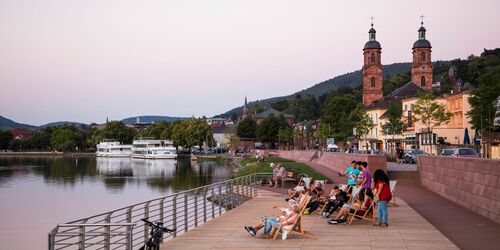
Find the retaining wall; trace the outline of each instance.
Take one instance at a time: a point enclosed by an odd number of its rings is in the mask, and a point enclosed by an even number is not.
[[[500,224],[500,160],[459,158],[431,156],[419,156],[418,164],[421,183],[425,188],[429,189],[446,198],[458,204],[490,219]]]
[[[340,153],[332,152],[306,151],[278,151],[278,155],[283,158],[294,160],[300,162],[307,163],[314,168],[316,164],[335,172],[344,171],[350,164],[353,160],[360,161],[366,161],[368,164],[370,172],[373,173],[377,169],[381,169],[386,171],[386,157],[378,155],[356,154]]]

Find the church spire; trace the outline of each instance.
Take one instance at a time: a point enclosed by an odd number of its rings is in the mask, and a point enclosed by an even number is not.
[[[243,109],[243,117],[241,118],[246,118],[249,114],[248,104],[247,100],[247,96],[245,94],[245,99]]]
[[[369,33],[369,41],[366,42],[363,51],[364,60],[363,71],[363,105],[368,106],[375,101],[380,99],[383,97],[382,80],[381,50],[381,45],[376,39],[376,31],[373,27],[373,17],[370,17],[371,21],[371,28],[368,33]]]

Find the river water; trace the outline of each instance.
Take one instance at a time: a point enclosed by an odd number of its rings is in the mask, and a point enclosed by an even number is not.
[[[226,164],[213,161],[202,161],[198,163],[193,163],[187,158],[180,158],[176,160],[147,160],[123,158],[97,158],[93,156],[75,157],[0,157],[0,249],[47,249],[47,236],[49,231],[58,224],[78,219],[180,191],[228,179],[231,177],[231,169]]]

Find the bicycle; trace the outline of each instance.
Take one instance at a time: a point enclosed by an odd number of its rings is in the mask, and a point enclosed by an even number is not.
[[[138,249],[141,250],[158,250],[160,249],[160,245],[163,239],[163,234],[165,233],[169,233],[171,234],[175,232],[175,229],[169,229],[165,227],[163,227],[163,222],[159,222],[153,223],[145,218],[141,220],[152,229],[150,231],[150,236],[151,236],[145,244],[145,245]]]

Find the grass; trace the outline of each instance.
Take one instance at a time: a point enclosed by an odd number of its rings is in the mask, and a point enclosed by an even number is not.
[[[276,162],[282,164],[288,171],[292,171],[296,173],[304,173],[308,176],[317,179],[322,180],[327,179],[327,177],[311,168],[311,167],[303,163],[298,163],[291,160],[281,158],[272,156],[272,157],[266,157],[262,163],[256,163],[258,159],[250,157],[240,160],[240,164],[244,167],[239,170],[236,175],[238,176],[243,176],[255,173],[272,173],[269,163]]]

